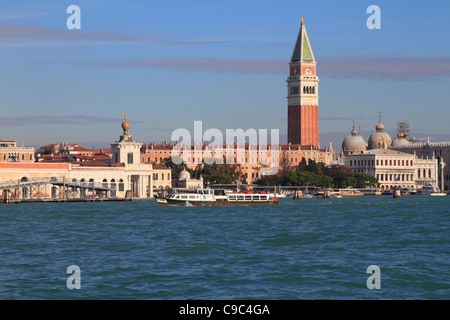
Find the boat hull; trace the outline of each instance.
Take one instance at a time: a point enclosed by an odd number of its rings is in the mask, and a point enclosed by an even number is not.
[[[187,205],[192,206],[227,206],[244,205],[248,206],[249,205],[274,205],[278,204],[278,200],[260,201],[179,201],[171,199],[162,199],[158,201],[158,205],[165,205],[174,206],[172,205],[185,206]]]

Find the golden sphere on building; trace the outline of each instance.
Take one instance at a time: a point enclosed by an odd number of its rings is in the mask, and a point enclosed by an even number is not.
[[[130,128],[130,123],[128,121],[124,121],[122,124],[122,129],[125,130],[129,130]]]

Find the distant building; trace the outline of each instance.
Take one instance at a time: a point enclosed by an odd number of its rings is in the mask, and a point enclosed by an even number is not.
[[[198,179],[191,178],[190,173],[185,169],[180,172],[179,177],[177,180],[173,180],[172,183],[173,187],[179,188],[192,189],[203,188],[204,186],[204,182],[202,176]]]
[[[378,179],[382,189],[391,190],[395,188],[413,189],[417,190],[428,184],[436,185],[437,181],[437,159],[433,158],[428,159],[418,158],[414,154],[406,153],[388,149],[380,148],[360,152],[345,156],[345,165],[356,173],[362,173],[369,174]]]
[[[205,143],[201,146],[197,146],[191,145],[189,149],[183,147],[178,151],[178,155],[182,160],[186,168],[193,169],[203,165],[204,162],[211,163],[214,161],[219,164],[223,163],[236,164],[239,171],[241,172],[247,183],[252,183],[261,178],[266,168],[274,167],[281,168],[289,168],[293,170],[299,165],[303,158],[309,161],[321,162],[327,165],[332,164],[334,157],[334,151],[330,148],[321,148],[310,145],[286,144],[282,144],[275,147],[270,144],[262,145],[250,145],[246,143],[242,145],[214,145]],[[165,144],[159,145],[154,143],[141,147],[141,156],[145,163],[161,163],[165,159],[171,157],[172,151],[179,144]]]
[[[0,163],[8,163],[15,162],[26,163],[30,163],[34,162],[34,147],[17,147],[16,141],[8,140],[0,140]]]
[[[425,142],[412,142],[405,144],[393,146],[393,149],[406,153],[413,154],[418,157],[426,158],[431,159],[436,159],[438,164],[438,168],[437,172],[438,178],[437,186],[445,191],[450,190],[450,142],[430,142],[428,138]]]
[[[123,121],[122,126],[124,133],[119,140],[111,144],[112,159],[107,162],[97,161],[93,159],[82,161],[71,161],[70,157],[76,158],[77,154],[71,155],[68,149],[63,152],[64,147],[53,145],[46,146],[40,149],[48,149],[48,152],[57,152],[61,154],[50,159],[34,162],[10,161],[6,163],[0,163],[0,182],[15,181],[29,181],[39,178],[61,178],[73,182],[96,182],[114,190],[113,194],[120,198],[127,196],[135,198],[153,198],[154,192],[171,188],[171,169],[163,167],[155,167],[151,164],[141,162],[141,143],[135,141],[132,135],[128,134],[129,125],[128,121]],[[14,146],[8,145],[5,150],[9,152],[16,150]],[[95,157],[95,151],[89,151],[89,154],[81,157]],[[32,197],[34,192],[31,188],[25,193]],[[29,147],[29,154],[34,155],[34,148]],[[87,150],[77,149],[81,153],[88,152]]]

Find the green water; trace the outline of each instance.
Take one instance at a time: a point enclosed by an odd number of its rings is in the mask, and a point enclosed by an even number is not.
[[[280,199],[280,204],[269,206],[191,207],[158,207],[155,200],[94,203],[40,203],[0,205],[0,299],[277,299],[450,299],[450,264],[449,233],[450,197],[408,196],[397,199],[387,196],[367,196],[354,198],[328,199],[319,198],[298,200]],[[67,278],[72,275],[65,272],[70,265],[77,265],[81,271],[79,279],[81,289],[67,289]],[[380,266],[380,289],[368,289],[366,282],[371,274],[365,273],[370,265]]]

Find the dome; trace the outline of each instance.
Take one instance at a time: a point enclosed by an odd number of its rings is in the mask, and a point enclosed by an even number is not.
[[[379,131],[383,131],[384,130],[384,126],[380,121],[376,126],[376,130]]]
[[[179,180],[189,180],[190,178],[190,173],[185,169],[184,169],[180,172],[179,176]]]
[[[355,153],[367,150],[367,146],[366,143],[361,135],[357,134],[357,133],[354,127],[353,126],[353,130],[352,130],[350,135],[349,135],[343,140],[342,145],[342,149],[344,153],[344,154],[348,154]]]
[[[397,138],[394,139],[392,143],[392,148],[400,148],[406,146],[410,143],[404,136],[402,133],[399,133],[397,137]]]
[[[385,148],[391,147],[392,141],[390,135],[385,132],[384,131],[384,126],[381,122],[381,116],[379,116],[379,122],[376,126],[376,131],[369,137],[368,144],[368,149],[375,149],[382,148],[387,147]]]

